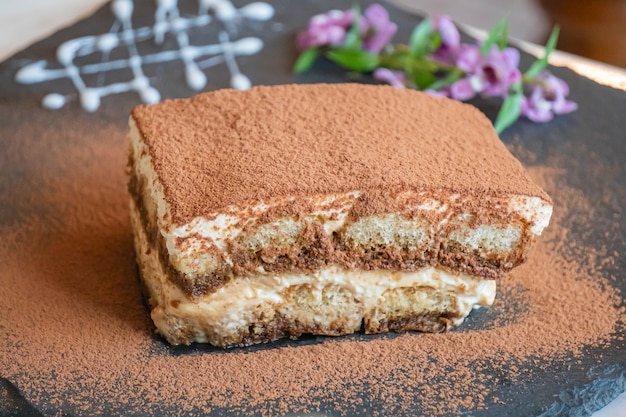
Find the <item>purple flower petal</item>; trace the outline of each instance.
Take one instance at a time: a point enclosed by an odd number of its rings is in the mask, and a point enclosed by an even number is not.
[[[541,87],[534,87],[529,98],[525,98],[525,106],[523,101],[522,114],[532,121],[537,122],[546,122],[552,120],[554,116],[552,109],[552,103],[546,100],[544,96],[544,89]]]
[[[450,93],[450,91],[446,89],[439,91],[434,90],[430,89],[425,89],[427,90],[422,90],[426,93],[434,97],[441,98],[448,98]]]
[[[389,16],[385,8],[378,4],[373,4],[366,9],[361,20],[360,32],[364,37],[364,49],[369,52],[377,54],[391,41],[397,30],[397,25],[389,20]]]
[[[373,4],[364,11],[363,15],[366,20],[375,28],[379,29],[385,27],[389,22],[389,16],[387,11],[384,7],[379,4]]]
[[[328,38],[328,43],[335,46],[341,45],[344,41],[346,36],[346,30],[338,26],[333,26],[328,28],[327,33]]]
[[[481,95],[485,97],[502,97],[507,95],[507,90],[503,89],[502,85],[495,83],[487,83],[485,88],[481,91]]]
[[[526,100],[526,106],[523,106],[522,113],[531,120],[537,122],[545,122],[551,120],[555,114],[563,114],[573,112],[579,107],[575,102],[570,101],[565,98],[569,92],[569,88],[564,81],[554,76],[546,71],[538,76],[537,80],[544,82],[540,85],[533,87],[530,95]]]
[[[505,48],[501,53],[504,59],[504,60],[509,67],[517,68],[519,65],[520,58],[520,54],[518,50],[514,48]]]
[[[542,78],[545,80],[547,87],[552,94],[557,95],[567,96],[569,93],[569,88],[567,84],[562,80],[551,74],[546,73]]]
[[[506,97],[512,85],[521,80],[521,74],[517,66],[519,59],[519,53],[515,52],[510,48],[500,51],[495,45],[490,51],[487,57],[484,56],[478,67],[473,70],[475,74],[484,78],[485,82],[485,86],[481,94],[486,97]]]
[[[377,68],[373,73],[373,77],[378,80],[385,82],[397,88],[405,88],[405,83],[406,77],[405,73],[398,71],[393,71],[389,69],[385,68]]]
[[[479,50],[479,47],[475,45],[463,45],[460,53],[458,57],[456,62],[456,66],[462,70],[470,73],[474,72],[479,65],[482,61],[482,57]]]
[[[522,75],[519,69],[515,68],[514,68],[510,70],[506,80],[509,85],[512,85],[522,80]]]
[[[313,16],[310,20],[310,26],[323,26],[327,24],[329,20],[327,14],[320,14]]]
[[[352,10],[342,11],[334,9],[326,13],[327,19],[328,19],[327,24],[335,26],[347,27],[351,25],[354,18],[354,14]]]
[[[471,86],[475,92],[480,92],[484,90],[486,85],[486,80],[482,77],[478,75],[470,75],[468,78],[470,82]]]
[[[305,50],[312,47],[317,47],[329,45],[336,46],[341,45],[345,39],[346,33],[354,19],[354,12],[351,10],[344,11],[336,10],[332,10],[324,14],[319,14],[312,17],[306,30],[300,33],[297,38],[297,46],[299,50]]]
[[[577,110],[578,106],[575,102],[567,100],[562,96],[553,103],[552,108],[555,114],[565,114],[570,113]]]
[[[327,30],[313,30],[309,32],[309,40],[311,45],[309,46],[319,46],[327,44],[329,39],[328,32]]]
[[[468,100],[474,97],[476,93],[469,78],[465,78],[458,81],[453,84],[450,89],[450,97],[457,100],[463,101]]]
[[[434,28],[440,32],[442,44],[443,45],[450,49],[457,49],[460,45],[460,34],[458,30],[452,21],[449,16],[444,15],[435,17],[433,24]]]
[[[370,22],[365,19],[361,19],[359,22],[359,34],[363,37],[366,35],[371,28]]]
[[[530,103],[534,106],[538,106],[545,105],[542,103],[547,103],[549,106],[549,103],[545,100],[544,96],[544,92],[545,92],[543,88],[536,86],[538,87],[533,87],[531,94],[529,98],[530,99]]]
[[[377,31],[371,38],[364,42],[364,49],[369,52],[374,54],[378,54],[391,40],[395,34],[397,30],[397,25],[394,23],[391,23]]]
[[[432,58],[441,63],[449,65],[455,65],[459,54],[461,52],[460,35],[456,27],[448,16],[436,16],[433,21],[433,29],[439,32],[441,36],[441,43],[438,49],[432,53]]]
[[[522,99],[520,112],[521,116],[526,116],[528,111],[530,107],[529,99],[525,96],[522,96]]]
[[[532,121],[537,122],[547,122],[553,119],[553,115],[551,111],[542,109],[530,108],[526,113],[526,117]]]

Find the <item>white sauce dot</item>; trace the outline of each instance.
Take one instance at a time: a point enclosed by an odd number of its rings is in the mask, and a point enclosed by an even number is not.
[[[248,77],[240,73],[238,74],[234,74],[231,78],[231,87],[238,90],[246,90],[250,88],[251,87],[251,83]]]
[[[260,51],[263,47],[263,43],[261,39],[252,37],[247,37],[249,38],[244,38],[232,43],[232,49],[233,53],[240,55],[251,55],[256,53]]]
[[[271,19],[274,15],[274,8],[267,3],[261,2],[255,2],[247,5],[240,9],[242,15],[250,19],[264,21]]]
[[[140,97],[142,101],[146,104],[155,104],[159,102],[160,100],[160,95],[159,91],[155,88],[151,87],[149,87],[139,91]]]
[[[132,83],[134,89],[139,90],[149,87],[149,82],[148,78],[144,76],[140,76],[140,77],[135,78]]]
[[[130,0],[114,0],[111,5],[112,13],[120,20],[127,20],[131,17],[133,10],[133,2]]]
[[[177,5],[177,0],[158,0],[157,2],[159,7],[161,7],[167,10],[170,10],[176,7]]]
[[[188,66],[186,69],[186,76],[187,82],[190,88],[197,91],[202,90],[206,85],[207,79],[204,73],[195,66]]]
[[[78,40],[71,40],[65,42],[58,47],[56,53],[57,58],[59,62],[63,65],[70,65],[75,57],[76,51],[79,49],[80,45]]]
[[[80,101],[82,106],[86,111],[90,112],[94,112],[99,108],[100,102],[100,95],[97,90],[87,88],[80,92]]]
[[[236,15],[236,10],[230,1],[220,1],[214,5],[216,15],[218,19],[223,21],[228,20],[232,20]]]
[[[43,98],[42,103],[43,107],[49,109],[58,109],[62,107],[66,102],[66,98],[62,94],[52,93],[47,95]]]
[[[46,79],[45,73],[45,69],[46,61],[39,61],[30,64],[22,68],[16,73],[15,78],[17,82],[24,84],[28,84],[40,82]]]
[[[112,33],[109,33],[99,36],[96,42],[97,47],[102,51],[109,51],[118,46],[119,42],[118,36]]]
[[[220,2],[220,0],[200,0],[200,2],[201,6],[209,8],[211,7],[215,7],[216,4]]]

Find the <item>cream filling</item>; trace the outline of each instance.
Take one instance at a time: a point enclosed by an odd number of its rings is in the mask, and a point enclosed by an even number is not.
[[[317,298],[321,299],[323,290],[329,286],[336,286],[347,290],[361,304],[364,315],[374,311],[387,290],[416,287],[429,289],[455,296],[460,317],[453,319],[454,326],[460,324],[473,308],[493,305],[496,293],[496,282],[492,280],[479,280],[465,274],[454,274],[435,267],[427,267],[415,272],[398,272],[383,270],[346,270],[338,266],[330,266],[311,273],[261,274],[250,277],[239,277],[228,282],[215,292],[193,300],[168,278],[159,260],[158,252],[150,247],[140,220],[139,212],[131,199],[131,218],[135,234],[136,250],[143,266],[143,279],[152,300],[153,308],[151,316],[160,333],[169,334],[172,330],[170,317],[175,317],[194,330],[193,341],[202,342],[228,337],[240,329],[255,323],[253,312],[260,307],[276,310],[288,303],[284,292],[290,287],[308,284]],[[206,332],[206,328],[211,328],[211,337]],[[432,311],[438,311],[435,304]]]
[[[192,301],[162,273],[149,279],[157,280],[156,287],[161,310],[152,316],[158,329],[168,328],[164,316],[169,315],[181,318],[187,323],[193,323],[194,328],[201,329],[210,323],[212,328],[221,330],[226,335],[248,322],[249,312],[261,305],[271,305],[276,309],[288,302],[283,295],[284,291],[290,287],[308,284],[319,299],[323,290],[331,285],[346,288],[363,307],[364,312],[370,312],[376,308],[385,291],[400,288],[425,287],[456,296],[461,318],[454,319],[454,325],[460,324],[473,308],[493,305],[497,288],[495,280],[477,280],[463,274],[454,275],[437,268],[429,267],[416,272],[392,272],[383,270],[369,271],[349,271],[334,267],[328,267],[309,274],[262,275],[235,279],[227,283],[214,293],[202,297],[198,300]],[[438,311],[436,307],[432,311]]]
[[[154,170],[148,150],[131,116],[130,125],[130,138],[139,172],[148,179],[146,186],[156,207],[159,228],[164,238],[172,262],[182,273],[193,274],[205,273],[204,268],[213,268],[217,259],[208,254],[207,249],[216,247],[221,250],[226,263],[232,265],[227,242],[238,238],[246,226],[254,222],[271,208],[295,201],[296,197],[282,198],[240,206],[229,206],[218,212],[194,218],[188,223],[178,227],[172,222],[170,209],[164,197],[163,188]],[[513,251],[522,233],[519,225],[482,225],[475,228],[468,227],[473,217],[469,214],[453,217],[450,208],[464,203],[459,195],[450,195],[445,202],[426,197],[425,193],[407,191],[398,197],[399,201],[421,201],[418,205],[412,206],[407,203],[406,208],[442,214],[442,219],[438,224],[430,225],[423,230],[415,229],[415,233],[423,234],[426,240],[439,233],[446,224],[453,223],[460,225],[458,231],[449,237],[469,251],[490,252]],[[314,209],[308,217],[320,222],[329,235],[345,226],[348,214],[360,195],[360,190],[347,193],[322,196],[303,196],[297,198],[313,205]],[[509,199],[498,199],[482,202],[498,208],[505,206],[507,210],[529,225],[531,233],[539,235],[548,224],[552,213],[552,206],[540,198],[513,194]],[[360,219],[381,224],[380,230],[388,230],[384,215]],[[279,219],[277,223],[269,226],[281,226],[279,222],[293,219]],[[204,256],[207,260],[196,261]]]

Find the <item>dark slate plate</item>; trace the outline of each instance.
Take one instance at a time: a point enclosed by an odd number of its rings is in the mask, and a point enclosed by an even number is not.
[[[554,73],[568,82],[572,90],[571,97],[581,105],[577,113],[560,117],[547,125],[521,121],[505,132],[502,139],[508,143],[514,140],[535,156],[537,160],[525,160],[526,151],[516,155],[526,164],[540,163],[558,155],[566,173],[563,185],[579,190],[595,205],[596,216],[591,224],[573,224],[570,236],[591,247],[608,247],[620,255],[626,252],[626,224],[623,214],[626,198],[626,93],[600,85],[565,68],[551,68]],[[83,112],[75,102],[54,112],[41,109],[38,102],[49,92],[71,93],[72,89],[67,80],[24,86],[13,82],[16,71],[24,65],[42,59],[53,61],[56,48],[62,42],[74,37],[108,32],[113,18],[107,6],[93,16],[30,47],[0,65],[0,210],[0,226],[10,226],[23,220],[21,211],[33,197],[18,191],[25,187],[42,187],[44,179],[39,168],[52,162],[54,156],[41,147],[36,139],[25,140],[16,133],[31,125],[32,135],[45,135],[48,126],[70,126],[84,133],[91,127],[119,132],[110,139],[110,146],[124,146],[128,112],[140,102],[133,93],[103,98],[101,110],[94,114]],[[503,403],[490,405],[487,409],[467,412],[472,416],[585,416],[600,408],[626,388],[626,346],[624,341],[615,340],[601,348],[587,348],[580,362],[573,370],[566,361],[552,364],[548,369],[532,368],[532,379],[502,384],[496,393]],[[259,55],[238,58],[239,65],[255,84],[342,82],[356,80],[327,62],[321,61],[307,74],[295,77],[290,71],[295,58],[294,35],[315,14],[334,8],[350,8],[350,1],[283,1],[273,0],[277,12],[272,22],[249,27],[250,35],[261,36],[266,45]],[[184,84],[181,64],[171,63],[151,68],[148,73],[165,98],[189,96],[195,93]],[[11,381],[2,378],[0,382],[0,416],[39,416],[41,411],[30,404]],[[609,282],[623,295],[626,291],[626,260],[619,256],[613,264],[606,265],[602,271],[605,276],[619,277]],[[392,18],[400,27],[397,39],[407,39],[418,19],[397,10],[391,10]],[[154,10],[154,1],[137,0],[134,26],[149,24]],[[218,66],[209,80],[207,90],[228,87],[227,71]],[[176,355],[221,353],[204,346],[170,349],[169,354]],[[44,408],[45,415],[82,415],[80,411],[65,403],[59,410],[49,405]],[[142,415],[151,413],[129,404],[122,409],[111,408],[104,413],[113,415]],[[295,341],[280,341],[277,346],[297,346],[323,342],[323,338],[310,337]],[[497,109],[492,102],[476,102],[480,108],[493,119]],[[91,140],[88,134],[68,137],[66,146],[81,146],[81,141]],[[328,413],[345,412],[329,402],[321,405],[319,412]],[[371,399],[369,409],[386,410],[386,403],[378,399]],[[479,329],[481,315],[477,312],[466,326]],[[210,29],[197,36],[215,36],[215,29]],[[45,375],[31,375],[35,381],[50,377]],[[19,151],[27,145],[35,148],[27,153]],[[524,54],[522,67],[532,59]],[[228,410],[220,410],[215,415],[229,415]],[[132,256],[125,253],[123,261],[128,263]],[[0,335],[6,330],[0,318]],[[118,189],[117,193],[125,195],[125,189]],[[358,81],[371,82],[366,77]],[[30,155],[24,159],[15,155]],[[252,351],[267,347],[252,347]],[[360,415],[370,414],[366,409]],[[349,336],[358,339],[364,336]]]

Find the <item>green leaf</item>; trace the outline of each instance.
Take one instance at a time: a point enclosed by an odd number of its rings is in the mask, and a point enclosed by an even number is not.
[[[521,91],[519,92],[514,92],[505,99],[501,108],[500,109],[495,122],[494,127],[497,133],[500,134],[507,128],[513,124],[519,118],[521,113],[522,99],[523,95]]]
[[[534,62],[528,70],[524,74],[524,76],[530,78],[534,78],[538,75],[547,67],[549,56],[556,48],[560,29],[557,24],[553,29],[548,41],[545,47],[545,52],[543,57]]]
[[[503,46],[500,45],[506,45],[507,40],[508,36],[508,19],[505,17],[498,22],[489,32],[487,38],[481,47],[480,51],[482,55],[487,55],[491,49],[494,44],[498,44],[502,50]]]
[[[293,69],[294,73],[299,74],[309,70],[317,58],[319,51],[317,47],[313,47],[308,49],[307,49],[300,54],[295,64]]]
[[[449,72],[445,77],[438,79],[429,86],[430,89],[437,91],[443,88],[451,85],[462,78],[464,75],[463,71],[456,69]]]
[[[420,90],[424,90],[430,88],[432,84],[436,81],[435,75],[431,72],[427,70],[419,69],[414,69],[411,74],[412,79],[416,86]]]
[[[406,51],[405,51],[398,48],[391,53],[380,55],[380,59],[379,66],[391,69],[398,70],[403,69],[406,73],[410,69],[410,65],[412,61],[410,57]]]
[[[508,41],[508,32],[509,34],[508,20],[507,23],[504,28],[503,32],[500,37],[497,41],[498,46],[501,51],[504,50],[507,45]]]
[[[441,45],[442,39],[441,34],[438,30],[432,34],[430,42],[430,51],[436,51]]]
[[[379,56],[365,51],[342,48],[333,50],[329,51],[325,54],[328,58],[344,68],[350,70],[362,72],[366,72],[371,71],[378,67],[379,61]]]
[[[521,94],[522,94],[523,88],[522,82],[517,82],[510,87],[510,93]]]
[[[418,57],[426,55],[428,51],[430,45],[432,30],[432,21],[428,19],[425,19],[416,26],[413,31],[410,39],[409,46],[409,53],[411,57]]]
[[[344,43],[344,47],[347,49],[351,49],[358,50],[362,49],[362,41],[360,33],[361,10],[359,4],[354,4],[352,8],[354,15],[354,19],[352,25],[350,29],[347,33]]]

